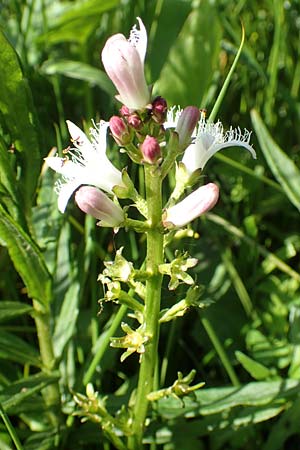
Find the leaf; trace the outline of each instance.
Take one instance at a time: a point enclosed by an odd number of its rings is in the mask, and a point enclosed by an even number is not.
[[[52,383],[59,379],[59,373],[54,373],[50,375],[46,374],[40,372],[40,373],[21,379],[11,384],[7,387],[3,388],[0,392],[0,401],[4,409],[8,412],[12,414],[14,413],[13,409],[29,398],[34,396],[38,392],[39,392],[47,386]]]
[[[223,412],[239,406],[261,407],[266,405],[270,408],[271,403],[276,406],[278,402],[282,405],[282,399],[288,400],[291,396],[295,396],[299,387],[299,381],[288,379],[283,381],[258,382],[254,382],[238,387],[228,387],[201,389],[195,393],[196,401],[189,398],[184,399],[185,406],[183,407],[182,403],[171,397],[163,399],[158,401],[158,412],[164,417],[169,419],[186,415],[191,418],[201,415],[209,415]]]
[[[14,173],[12,167],[15,157],[12,153],[9,153],[6,146],[0,136],[0,189],[1,193],[0,195],[1,203],[5,206],[12,217],[17,221],[22,224],[23,227],[26,227],[26,221],[23,213],[21,209],[19,200],[21,196],[17,184],[16,176]]]
[[[36,245],[32,240],[13,219],[9,216],[2,206],[0,204],[0,239],[6,244],[10,256],[16,269],[22,278],[27,290],[28,296],[35,299],[45,305],[50,301],[51,289],[51,277],[45,265],[42,255]]]
[[[256,361],[239,351],[235,351],[235,355],[237,359],[247,372],[254,378],[258,380],[262,380],[267,378],[270,374],[270,370],[266,367],[260,363]]]
[[[48,60],[43,64],[41,68],[41,72],[48,75],[60,74],[70,78],[81,80],[88,82],[93,85],[99,86],[100,88],[111,96],[113,96],[115,92],[113,85],[106,74],[99,68],[94,67],[90,65],[79,61],[65,60]]]
[[[156,93],[167,98],[170,104],[179,104],[183,107],[197,103],[203,107],[204,98],[213,76],[215,66],[219,52],[220,44],[221,31],[216,10],[210,2],[202,2],[200,7],[198,7],[192,11],[186,20],[177,39],[174,44],[169,53],[168,58],[154,87]]]
[[[80,1],[69,3],[69,9],[62,14],[58,19],[55,14],[49,22],[50,30],[38,39],[42,42],[47,42],[47,45],[68,41],[69,42],[77,42],[83,44],[88,38],[99,24],[100,19],[102,14],[117,6],[119,4],[119,0],[89,0],[85,1]]]
[[[0,304],[0,322],[4,322],[13,318],[24,315],[25,314],[29,314],[33,312],[33,308],[30,306],[24,303],[12,301],[1,301]]]
[[[251,113],[252,122],[260,145],[270,169],[277,180],[281,185],[286,195],[292,204],[300,211],[300,172],[294,163],[272,138],[268,130],[264,124],[259,114],[256,110],[252,110]]]
[[[21,364],[31,364],[38,367],[42,364],[41,363],[38,352],[33,347],[23,340],[16,336],[10,333],[0,330],[0,359],[3,359],[17,362]]]
[[[73,281],[70,286],[65,296],[61,309],[60,314],[57,320],[54,332],[53,339],[54,350],[56,358],[60,358],[65,347],[67,343],[72,336],[74,332],[79,311],[78,307],[78,303],[80,287],[78,281]]]
[[[57,448],[57,442],[58,442],[60,438],[58,430],[54,430],[32,433],[30,435],[27,439],[24,445],[24,450],[52,450],[56,448]]]
[[[26,79],[24,78],[17,54],[0,29],[0,51],[1,59],[0,82],[0,111],[3,115],[4,121],[14,145],[21,157],[21,166],[20,183],[22,187],[22,191],[26,206],[31,204],[37,181],[39,175],[40,159],[39,145],[36,128],[36,115],[33,103],[31,92]]]

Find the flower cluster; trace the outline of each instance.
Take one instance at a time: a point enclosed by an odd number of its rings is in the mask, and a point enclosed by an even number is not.
[[[193,106],[182,109],[175,107],[168,110],[166,100],[160,97],[151,100],[151,93],[145,79],[144,66],[147,44],[147,33],[142,20],[138,17],[139,29],[133,26],[128,41],[123,34],[116,34],[108,39],[102,51],[102,61],[105,69],[118,91],[117,98],[122,104],[119,116],[114,116],[107,122],[102,121],[90,129],[91,141],[73,122],[67,122],[73,145],[63,157],[46,157],[46,163],[63,177],[56,184],[59,211],[64,212],[70,196],[76,191],[75,200],[80,209],[98,219],[100,225],[115,227],[122,225],[126,226],[126,218],[114,194],[114,187],[123,185],[121,172],[111,163],[106,154],[106,137],[108,127],[116,142],[137,164],[152,164],[167,171],[183,152],[180,165],[181,170],[177,170],[177,191],[180,184],[178,197],[183,193],[186,186],[191,183],[193,173],[203,169],[210,158],[221,149],[232,146],[244,147],[255,158],[255,152],[250,143],[250,132],[231,128],[225,133],[220,121],[213,123],[207,122],[204,112]],[[212,182],[197,189],[180,202],[165,209],[162,216],[162,225],[167,228],[184,226],[215,206],[219,196],[219,187]],[[172,137],[167,141],[169,132]]]

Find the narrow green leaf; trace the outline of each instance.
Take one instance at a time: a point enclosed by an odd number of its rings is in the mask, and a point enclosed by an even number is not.
[[[270,376],[270,370],[266,367],[260,363],[254,360],[243,353],[239,351],[235,351],[235,355],[237,359],[243,367],[251,376],[257,380],[263,380]]]
[[[0,322],[4,322],[13,318],[26,314],[30,314],[33,310],[31,306],[24,303],[12,301],[1,301],[0,304]]]
[[[79,61],[65,60],[48,60],[42,65],[41,70],[43,74],[50,75],[60,74],[70,78],[76,79],[88,82],[93,85],[99,86],[102,90],[106,92],[111,96],[113,96],[115,92],[113,85],[106,74],[100,69],[100,62],[99,64],[99,68],[94,67],[90,65]]]
[[[0,402],[0,416],[2,419],[6,427],[11,438],[15,445],[17,450],[23,450],[23,448],[21,444],[18,436],[9,418],[5,412]],[[11,448],[12,447],[8,447],[4,442],[2,446],[2,442],[0,440],[0,450],[10,450]]]
[[[155,93],[167,98],[170,104],[179,104],[183,107],[192,104],[198,104],[204,107],[204,97],[212,79],[217,58],[219,53],[220,43],[221,31],[216,10],[210,2],[203,2],[200,7],[194,9],[190,14],[185,22],[179,35],[169,53],[168,59],[163,68],[160,76],[158,80],[154,85]]]
[[[21,364],[31,364],[38,367],[42,364],[41,363],[38,352],[30,345],[26,342],[20,338],[10,333],[0,330],[0,359],[3,359],[17,362]]]
[[[46,374],[40,372],[40,373],[21,379],[15,382],[4,388],[0,392],[0,401],[2,405],[6,412],[11,412],[12,409],[19,405],[23,402],[31,397],[35,394],[43,389],[50,384],[57,381],[59,377],[59,373],[54,373],[50,375]]]
[[[9,254],[27,289],[28,296],[35,299],[45,305],[49,302],[50,299],[51,277],[45,265],[42,254],[32,240],[22,229],[7,213],[0,204],[0,239],[4,242],[8,249]]]
[[[14,49],[0,29],[0,53],[1,57],[0,84],[0,112],[1,112],[13,143],[16,149],[20,154],[21,163],[20,166],[20,182],[23,188],[22,192],[26,205],[30,205],[39,174],[40,161],[39,144],[36,129],[36,116],[30,89],[23,75],[20,65],[18,57]]]
[[[56,448],[57,448],[57,443],[59,442],[60,438],[58,434],[58,430],[56,429],[54,430],[32,433],[30,435],[27,439],[25,443],[25,447],[24,450],[52,450]]]
[[[6,208],[12,217],[16,220],[21,223],[23,227],[26,227],[26,221],[23,213],[20,206],[20,198],[21,196],[17,184],[16,176],[13,171],[13,167],[15,156],[12,152],[9,152],[5,144],[0,136],[0,201]]]
[[[300,171],[288,156],[277,144],[273,139],[263,122],[259,114],[256,110],[252,110],[251,115],[252,121],[259,143],[270,169],[277,180],[281,185],[288,198],[295,207],[300,211]]]
[[[295,380],[287,379],[283,381],[254,382],[238,387],[226,387],[202,389],[196,392],[196,400],[189,398],[184,399],[185,406],[179,401],[171,397],[166,398],[158,401],[158,412],[163,416],[170,419],[188,414],[190,418],[202,415],[208,415],[220,413],[239,406],[264,407],[276,406],[275,402],[282,404],[283,399],[288,400],[296,396],[299,389],[299,381]]]
[[[80,286],[77,281],[73,281],[70,286],[65,296],[61,309],[60,314],[57,320],[54,332],[53,338],[55,357],[60,358],[65,347],[65,346],[73,334],[75,329],[77,317],[79,312],[78,305]]]

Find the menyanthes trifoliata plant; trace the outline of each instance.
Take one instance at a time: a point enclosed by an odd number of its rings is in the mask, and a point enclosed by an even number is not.
[[[202,382],[194,386],[189,386],[195,375],[194,371],[185,377],[180,373],[170,388],[158,386],[155,380],[155,372],[158,361],[158,347],[160,326],[183,315],[191,307],[203,308],[210,303],[200,300],[202,290],[195,281],[190,271],[197,263],[197,259],[184,252],[178,251],[171,262],[166,256],[166,249],[176,234],[187,235],[184,231],[194,220],[213,208],[219,199],[219,186],[209,181],[199,187],[199,175],[214,154],[226,147],[243,147],[255,158],[255,153],[250,143],[250,133],[246,130],[234,129],[224,130],[221,122],[212,123],[207,120],[205,112],[194,106],[168,108],[167,100],[159,96],[153,97],[143,71],[147,47],[147,32],[141,19],[137,17],[138,25],[132,28],[128,41],[123,34],[115,34],[107,40],[101,55],[104,68],[118,91],[116,98],[120,105],[120,113],[92,126],[89,137],[71,122],[67,122],[73,147],[63,158],[57,156],[46,158],[47,164],[61,176],[55,186],[58,196],[58,208],[63,213],[70,198],[75,192],[75,201],[81,210],[97,219],[97,225],[119,229],[124,227],[146,235],[146,259],[142,268],[136,268],[132,262],[125,259],[120,248],[116,253],[114,261],[105,262],[105,270],[98,276],[104,287],[104,302],[111,301],[121,305],[126,305],[135,324],[122,322],[123,336],[111,338],[111,346],[124,349],[121,362],[136,353],[140,364],[138,382],[129,402],[114,416],[107,410],[104,399],[88,385],[87,397],[77,393],[74,397],[80,408],[79,412],[84,418],[99,423],[107,437],[117,449],[141,450],[150,403],[166,395],[174,395],[181,398],[202,386]],[[107,156],[107,136],[108,130],[123,153],[135,164],[143,167],[145,187],[145,196],[138,192],[125,167],[115,167]],[[161,310],[161,290],[164,276],[169,290],[174,291],[180,286],[186,286],[186,294],[167,309]],[[163,205],[162,189],[171,170],[175,175],[175,188]],[[130,207],[121,205],[124,199],[131,199]],[[136,208],[140,218],[136,220]],[[187,188],[193,190],[186,195]]]

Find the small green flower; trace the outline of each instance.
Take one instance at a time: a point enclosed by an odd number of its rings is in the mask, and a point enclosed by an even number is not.
[[[176,252],[174,260],[170,263],[161,264],[159,267],[159,273],[170,276],[170,281],[168,286],[169,290],[174,290],[177,288],[181,281],[189,285],[195,284],[193,278],[188,274],[186,272],[188,269],[193,267],[197,264],[198,260],[195,258],[190,258],[187,252],[180,255],[179,252]]]
[[[145,335],[141,325],[137,330],[133,330],[127,323],[122,323],[121,326],[122,330],[127,334],[125,336],[118,338],[111,338],[111,346],[115,348],[127,348],[127,351],[123,353],[120,359],[122,363],[128,356],[129,356],[135,352],[139,353],[141,356],[145,351],[145,344],[149,339],[149,337]]]
[[[177,373],[178,377],[176,381],[170,387],[156,391],[152,392],[147,396],[148,400],[152,401],[156,401],[160,399],[165,397],[172,396],[177,399],[182,399],[182,397],[192,394],[194,396],[195,396],[194,392],[200,388],[204,386],[205,382],[201,382],[191,387],[190,384],[194,379],[197,371],[193,369],[187,376],[183,377],[183,374],[180,372]]]

